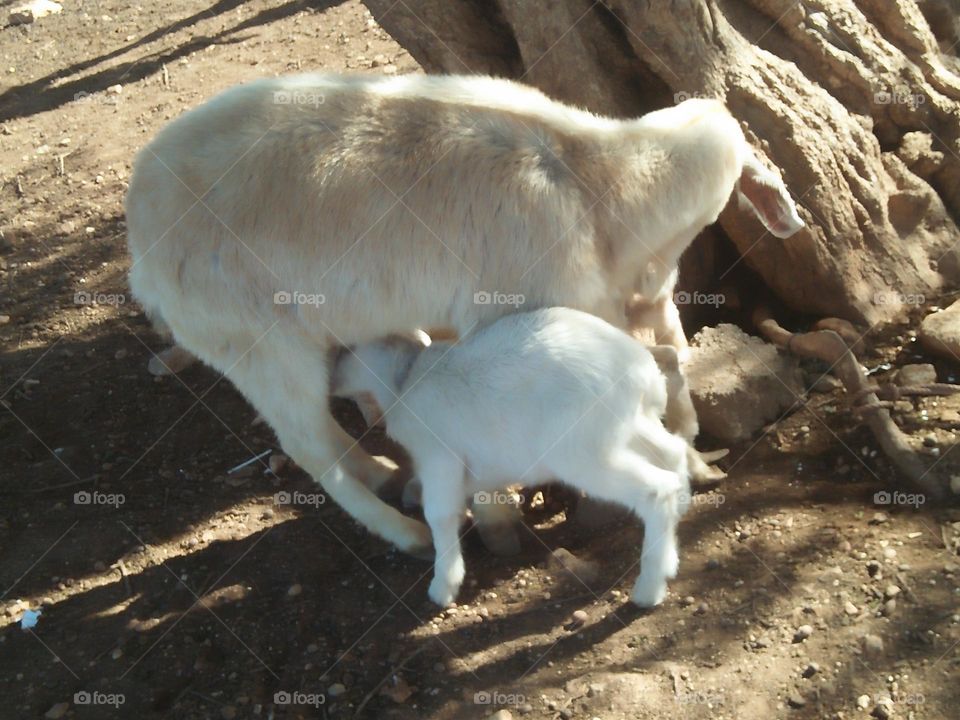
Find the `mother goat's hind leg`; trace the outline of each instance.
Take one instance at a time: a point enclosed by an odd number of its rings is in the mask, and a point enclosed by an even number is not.
[[[227,368],[226,375],[273,427],[284,450],[323,487],[328,496],[365,527],[410,554],[422,557],[432,557],[432,540],[426,525],[404,515],[378,498],[370,489],[346,471],[340,460],[333,434],[339,428],[329,412],[327,395],[328,379],[327,354],[291,333],[280,337],[268,336],[254,346],[231,367]],[[280,334],[277,327],[269,335]]]

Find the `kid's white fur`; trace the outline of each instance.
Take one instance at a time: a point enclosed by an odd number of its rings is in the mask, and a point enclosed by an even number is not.
[[[427,346],[408,336],[398,336],[358,346],[342,354],[334,372],[332,390],[339,395],[371,393],[384,411],[387,433],[409,451],[422,486],[422,503],[435,548],[435,573],[428,595],[441,606],[454,602],[465,574],[459,532],[468,499],[481,491],[505,490],[513,482],[531,485],[555,479],[600,499],[622,503],[643,520],[645,528],[640,573],[630,598],[640,606],[653,606],[664,600],[667,579],[677,573],[676,525],[689,500],[686,441],[666,431],[661,421],[667,405],[667,384],[651,353],[631,337],[594,316],[564,307],[506,316],[458,343],[440,342]]]

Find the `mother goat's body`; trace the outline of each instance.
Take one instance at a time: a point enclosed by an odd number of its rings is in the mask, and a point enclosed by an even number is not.
[[[265,80],[233,88],[171,123],[138,156],[127,199],[132,289],[150,315],[168,326],[179,344],[227,375],[276,430],[282,446],[349,512],[369,528],[411,552],[430,545],[426,527],[383,504],[354,474],[374,485],[377,468],[336,425],[328,413],[328,349],[420,327],[453,327],[460,335],[518,308],[500,301],[523,300],[522,310],[561,305],[588,311],[623,328],[623,303],[641,274],[664,281],[695,234],[719,215],[740,175],[747,149],[738,125],[718,102],[696,100],[628,122],[602,118],[553,102],[535,90],[508,81],[474,77],[401,77],[389,79],[309,75]]]

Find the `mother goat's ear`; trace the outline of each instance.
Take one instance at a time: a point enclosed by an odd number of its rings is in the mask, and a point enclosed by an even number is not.
[[[753,153],[748,150],[746,154],[741,175],[737,184],[737,190],[740,207],[747,206],[753,211],[770,233],[779,238],[789,237],[806,225],[798,214],[797,207],[779,176],[762,165]]]

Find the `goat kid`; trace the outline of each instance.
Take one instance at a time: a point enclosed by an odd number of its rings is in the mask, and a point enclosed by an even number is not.
[[[422,487],[423,510],[433,536],[436,568],[428,595],[441,606],[454,602],[465,573],[459,533],[467,499],[479,491],[498,491],[515,482],[534,484],[555,479],[595,497],[625,505],[642,519],[645,527],[640,572],[630,598],[641,607],[659,604],[666,594],[666,581],[678,572],[676,525],[688,503],[687,442],[664,429],[661,420],[667,406],[667,384],[651,353],[629,336],[593,315],[563,307],[506,316],[457,343],[438,342],[428,346],[408,336],[397,336],[359,346],[342,354],[333,373],[334,395],[372,394],[384,412],[387,433],[409,451]]]

